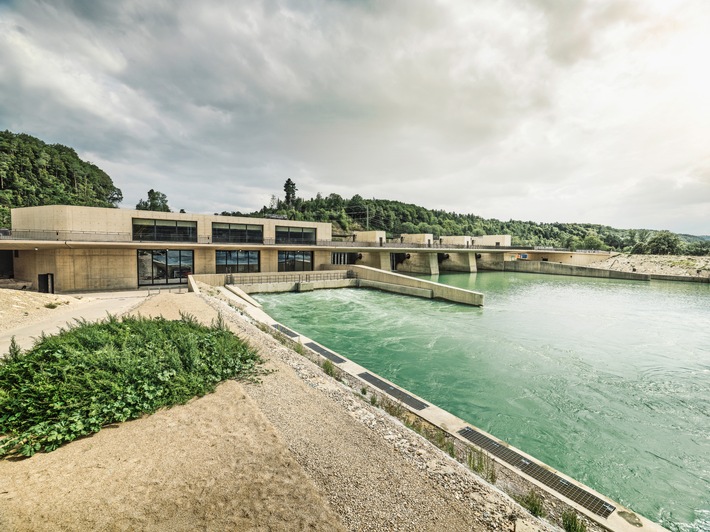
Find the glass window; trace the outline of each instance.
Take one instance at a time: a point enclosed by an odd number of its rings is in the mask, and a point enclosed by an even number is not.
[[[138,250],[138,285],[147,285],[180,284],[187,283],[187,276],[194,272],[194,252],[191,250],[171,250],[159,249],[157,250]]]
[[[282,272],[297,271],[313,271],[313,252],[297,251],[278,251],[278,271]]]
[[[276,226],[276,243],[287,244],[316,244],[316,229],[314,228],[288,227],[284,226]]]
[[[218,223],[212,223],[213,238],[213,242],[242,243],[263,243],[263,226],[259,225],[238,224]]]
[[[258,273],[260,270],[259,262],[260,258],[260,251],[224,251],[218,250],[216,253],[216,273]]]
[[[172,241],[197,242],[197,221],[158,220],[133,218],[133,240],[144,241]]]

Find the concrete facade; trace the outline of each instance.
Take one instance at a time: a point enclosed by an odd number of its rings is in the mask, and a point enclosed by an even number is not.
[[[334,262],[404,273],[435,275],[442,271],[471,273],[480,270],[505,270],[506,263],[517,261],[555,263],[583,266],[606,256],[600,253],[575,253],[570,251],[509,249],[510,235],[490,235],[486,237],[446,236],[434,241],[432,234],[405,234],[387,243],[385,231],[361,231],[342,241],[332,241],[332,224],[275,219],[144,211],[73,206],[41,206],[11,210],[13,233],[0,235],[0,248],[6,263],[11,256],[14,277],[35,289],[39,284],[39,277],[51,273],[55,292],[134,289],[144,286],[177,286],[187,284],[189,275],[210,275],[225,271],[269,273],[283,271],[310,271],[322,269]],[[224,223],[241,231],[257,225],[256,236],[225,242]],[[489,248],[480,248],[481,242],[488,242]],[[240,262],[240,257],[248,257],[248,262]]]

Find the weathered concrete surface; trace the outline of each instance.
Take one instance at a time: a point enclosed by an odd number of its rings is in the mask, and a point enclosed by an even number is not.
[[[475,257],[475,253],[469,252],[458,253],[450,252],[445,254],[449,256],[439,264],[439,268],[440,272],[447,271],[474,273],[477,271],[477,267]]]
[[[371,288],[399,294],[430,299],[434,298],[432,290],[399,285],[364,279],[358,280],[358,286],[364,288]]]
[[[652,277],[647,274],[624,272],[564,264],[549,262],[527,261],[518,260],[502,262],[502,270],[507,271],[546,274],[589,277],[611,279],[636,280],[648,281]]]
[[[432,291],[433,298],[446,300],[458,303],[476,306],[482,306],[484,302],[484,295],[480,293],[472,291],[428,281],[405,275],[362,266],[352,265],[323,265],[322,270],[352,270],[356,275],[359,280],[365,280],[416,288]]]

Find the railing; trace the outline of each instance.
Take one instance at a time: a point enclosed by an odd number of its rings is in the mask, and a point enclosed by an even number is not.
[[[294,273],[290,272],[286,273],[270,274],[225,274],[225,284],[247,285],[254,284],[263,284],[287,282],[288,283],[294,283],[350,279],[357,278],[353,271],[348,270],[346,271],[312,272]]]
[[[205,244],[248,247],[253,246],[293,246],[305,248],[317,247],[334,248],[373,248],[418,249],[502,250],[537,251],[569,251],[569,248],[556,248],[537,246],[503,246],[485,245],[443,244],[436,240],[429,243],[418,243],[402,242],[398,239],[380,242],[321,240],[314,242],[290,241],[281,241],[277,243],[275,238],[266,238],[258,242],[214,242],[211,235],[198,235],[196,240],[178,240],[177,237],[163,240],[145,240],[133,238],[133,234],[128,232],[57,231],[43,230],[10,230],[2,229],[0,233],[0,240],[74,241],[89,242],[131,242],[142,243],[147,245],[156,243]],[[578,252],[591,253],[599,252],[594,250],[578,250]]]

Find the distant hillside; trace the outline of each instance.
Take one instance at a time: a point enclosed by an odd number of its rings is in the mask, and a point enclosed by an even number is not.
[[[0,227],[10,227],[10,208],[54,204],[114,207],[122,200],[121,190],[115,187],[110,177],[102,170],[91,163],[82,161],[73,149],[59,144],[49,145],[32,136],[5,131],[0,133]]]
[[[364,199],[358,195],[346,200],[335,193],[325,197],[319,194],[315,198],[308,200],[295,197],[295,187],[289,192],[289,203],[273,197],[270,205],[246,216],[278,215],[297,220],[332,222],[335,229],[344,234],[354,230],[385,230],[390,237],[403,233],[432,233],[436,239],[443,235],[463,235],[478,236],[488,234],[510,234],[514,245],[558,247],[574,249],[605,249],[641,253],[710,255],[710,239],[691,235],[676,235],[667,231],[654,231],[643,229],[618,229],[598,224],[578,223],[539,223],[530,221],[486,219],[473,214],[460,214],[438,210],[432,210],[419,206],[390,200]],[[240,213],[221,213],[239,215]]]

